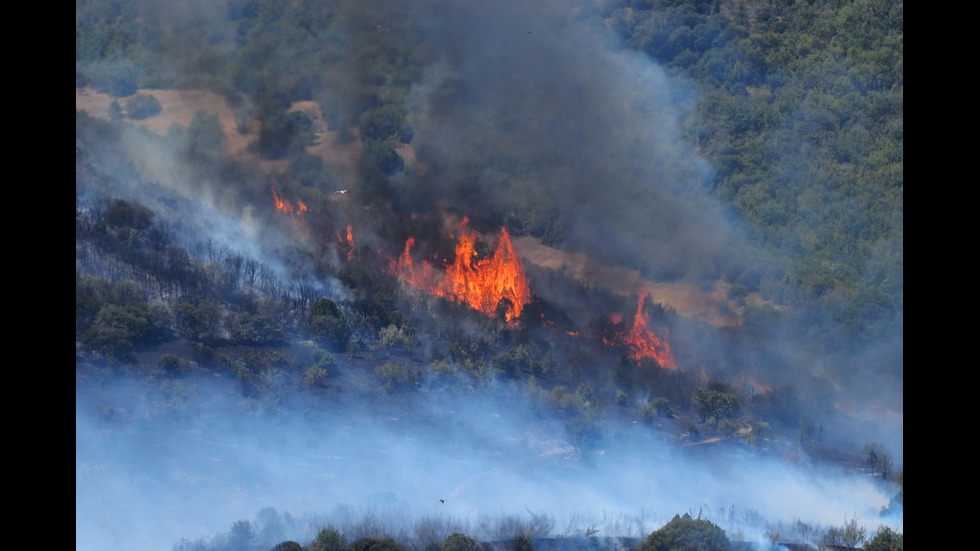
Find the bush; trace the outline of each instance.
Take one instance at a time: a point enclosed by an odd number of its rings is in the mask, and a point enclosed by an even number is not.
[[[127,116],[131,119],[136,120],[148,118],[159,114],[162,110],[162,106],[154,96],[145,94],[137,94],[127,102],[126,108]]]
[[[886,526],[882,526],[878,531],[874,538],[864,547],[865,551],[903,551],[903,534],[895,532]]]
[[[643,541],[638,544],[637,551],[727,551],[731,549],[731,544],[724,530],[707,520],[703,519],[693,519],[688,513],[682,517],[677,515],[668,523],[658,530],[654,531]]]
[[[401,390],[407,390],[417,388],[420,383],[420,379],[419,374],[402,364],[397,362],[388,362],[375,368],[375,374],[383,381],[385,390],[389,392]]]
[[[444,539],[442,546],[442,551],[479,551],[480,547],[476,540],[458,532],[455,532]]]
[[[374,538],[366,537],[355,541],[349,546],[350,551],[407,551],[406,547],[391,538],[378,539]]]
[[[304,385],[311,388],[324,385],[328,378],[328,372],[320,366],[315,365],[310,367],[304,372],[303,381]]]
[[[322,529],[308,547],[308,551],[347,551],[348,545],[346,538],[335,530],[331,529]]]
[[[108,112],[110,119],[114,121],[118,121],[123,119],[124,117],[122,108],[118,101],[119,100],[113,100],[109,107]]]

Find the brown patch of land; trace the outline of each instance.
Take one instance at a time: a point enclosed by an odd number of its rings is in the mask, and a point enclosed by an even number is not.
[[[174,124],[187,128],[196,113],[201,111],[217,116],[225,137],[226,152],[230,157],[257,163],[265,173],[283,171],[288,165],[289,160],[267,160],[250,150],[250,144],[258,139],[261,123],[253,117],[248,117],[244,126],[247,132],[240,132],[234,111],[224,96],[201,90],[141,90],[137,93],[155,97],[161,104],[161,112],[154,116],[137,120],[125,119],[130,123],[160,135],[166,135]],[[340,131],[329,131],[320,106],[313,101],[295,103],[290,109],[304,111],[314,122],[315,142],[307,148],[307,152],[319,156],[339,169],[341,177],[347,181],[352,181],[357,170],[361,152],[361,144],[356,128],[350,130],[351,139],[342,140]],[[76,110],[85,112],[92,117],[110,120],[109,107],[114,100],[118,101],[124,112],[128,98],[117,98],[87,88],[76,88]]]
[[[604,288],[625,296],[637,296],[642,288],[650,294],[653,301],[674,308],[680,316],[700,319],[715,326],[737,326],[741,324],[741,307],[734,301],[728,299],[729,283],[717,281],[708,290],[703,286],[685,282],[667,283],[651,281],[643,278],[639,271],[617,266],[598,265],[583,253],[571,253],[548,247],[535,238],[527,236],[513,239],[516,251],[527,262],[563,273],[567,276],[590,285]],[[757,306],[765,303],[758,294],[752,293],[746,300],[747,304]]]

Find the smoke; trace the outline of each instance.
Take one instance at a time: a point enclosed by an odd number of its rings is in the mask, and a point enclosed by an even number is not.
[[[798,449],[759,452],[737,446],[684,447],[645,426],[611,420],[598,451],[583,458],[561,420],[507,392],[448,396],[431,389],[406,398],[337,399],[328,406],[300,402],[281,415],[258,413],[230,382],[192,378],[156,381],[159,392],[147,392],[140,382],[100,378],[98,369],[76,382],[76,549],[168,549],[181,538],[211,537],[268,506],[308,519],[348,506],[357,514],[375,514],[392,534],[422,517],[446,516],[485,536],[480,519],[535,513],[551,515],[569,532],[594,526],[604,535],[642,537],[680,512],[698,513],[747,539],[761,536],[768,523],[814,522],[828,527],[852,517],[873,528],[891,490],[865,475],[807,461]],[[562,249],[587,253],[594,262],[636,269],[652,280],[716,281],[726,267],[760,257],[710,194],[712,169],[697,152],[693,116],[698,100],[691,86],[642,55],[627,51],[602,27],[591,3],[505,1],[491,3],[467,1],[391,5],[378,13],[399,13],[425,46],[426,57],[401,106],[414,133],[415,162],[402,174],[386,179],[370,174],[347,183],[353,192],[371,195],[353,228],[360,243],[435,223],[395,220],[403,212],[469,218],[479,231],[495,231],[504,224]],[[115,186],[101,191],[148,205],[162,218],[176,220],[179,239],[189,248],[204,241],[267,264],[283,280],[297,271],[313,273],[304,236],[272,215],[268,180],[242,169],[205,173],[173,151],[179,132],[162,139],[128,127],[111,148],[86,150],[92,165]],[[902,464],[902,421],[888,411],[837,402],[842,395],[880,398],[901,413],[901,336],[846,360],[848,366],[891,360],[891,372],[841,369],[834,358],[800,358],[798,326],[778,329],[754,318],[741,329],[759,339],[751,352],[723,331],[691,320],[675,320],[670,337],[681,368],[694,370],[707,365],[725,373],[767,374],[766,384],[797,384],[829,440],[853,448],[880,439]],[[368,68],[328,59],[317,95],[336,100],[331,117],[349,124],[360,116],[357,81]],[[390,21],[362,21],[354,16],[325,30],[350,47],[350,60],[368,60]],[[539,291],[551,304],[585,318],[608,304],[547,288]],[[181,70],[202,65],[189,51],[185,59],[170,60],[176,83],[214,83],[202,74],[181,74]],[[288,77],[287,60],[269,50],[279,71],[264,75],[268,81]],[[328,276],[315,279],[325,294],[338,297],[343,291]],[[189,14],[221,25],[198,27],[228,29],[222,12]],[[304,525],[283,536],[305,543],[315,531]],[[258,105],[266,98],[248,97],[240,105]],[[624,312],[635,310],[635,299],[628,298]]]
[[[413,534],[413,525],[424,519],[445,519],[481,538],[512,537],[490,528],[514,516],[530,520],[529,514],[552,519],[553,535],[598,529],[598,536],[643,537],[679,513],[700,514],[744,539],[760,535],[768,526],[790,525],[799,519],[816,526],[838,526],[846,517],[875,528],[883,522],[877,512],[888,502],[889,496],[872,478],[835,469],[776,459],[734,446],[680,448],[642,424],[611,428],[616,435],[586,461],[571,445],[560,421],[506,392],[452,395],[435,392],[380,397],[378,402],[337,400],[331,407],[304,411],[300,403],[286,414],[267,415],[238,403],[236,388],[192,377],[169,382],[182,388],[182,406],[154,399],[166,391],[149,392],[122,378],[79,381],[76,395],[76,549],[170,549],[179,539],[205,539],[226,532],[235,521],[252,519],[262,509],[273,508],[296,519],[319,519],[319,525],[342,526],[337,516],[338,506],[355,516],[351,525],[373,518],[384,535]],[[317,531],[317,521],[297,523],[287,537],[307,544]]]
[[[706,192],[712,170],[696,153],[692,138],[684,127],[696,100],[688,83],[669,76],[648,57],[625,50],[603,29],[588,3],[558,2],[535,3],[503,2],[491,6],[471,1],[433,5],[431,12],[419,15],[423,37],[439,55],[424,71],[407,104],[409,118],[417,129],[413,143],[421,159],[431,164],[420,183],[431,202],[462,211],[478,224],[506,216],[535,235],[561,234],[561,248],[585,251],[604,262],[628,266],[666,278],[713,278],[733,245],[733,229]]]

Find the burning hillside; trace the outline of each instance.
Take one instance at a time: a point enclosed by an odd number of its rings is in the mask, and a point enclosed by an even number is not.
[[[612,334],[602,337],[605,344],[613,346],[625,346],[631,359],[638,361],[645,359],[653,359],[662,367],[666,369],[676,369],[675,361],[670,347],[667,341],[667,329],[664,327],[664,338],[659,337],[648,327],[649,317],[643,310],[643,305],[648,295],[645,290],[641,290],[632,327],[629,331],[621,330],[617,327]],[[612,319],[615,325],[619,326],[622,320],[621,316],[616,316]]]
[[[415,241],[411,237],[407,240],[403,254],[393,264],[392,268],[400,279],[428,293],[460,303],[491,316],[501,313],[507,322],[515,323],[520,316],[524,307],[531,299],[531,291],[520,260],[515,251],[508,232],[502,227],[491,255],[480,259],[476,249],[479,238],[476,233],[468,227],[468,219],[464,218],[460,226],[456,244],[454,261],[446,264],[445,271],[441,274],[427,261],[420,261],[417,266],[410,253]]]

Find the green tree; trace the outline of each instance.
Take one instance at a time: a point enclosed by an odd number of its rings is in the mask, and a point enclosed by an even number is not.
[[[178,303],[174,309],[176,327],[180,334],[189,339],[203,341],[208,341],[214,337],[221,321],[221,304],[211,299],[202,299],[195,305],[185,302]]]
[[[443,551],[480,551],[479,543],[476,540],[458,532],[455,532],[445,538],[440,549]]]
[[[219,120],[216,115],[203,111],[196,111],[187,129],[187,151],[193,155],[214,159],[220,158],[223,153],[225,144],[225,136]]]
[[[420,374],[399,362],[387,362],[375,368],[375,373],[383,382],[385,390],[389,392],[414,389],[418,387],[420,383]]]
[[[640,416],[646,423],[653,423],[656,419],[662,415],[670,418],[673,414],[671,409],[669,406],[669,401],[663,397],[656,397],[649,400],[647,404],[640,409]]]
[[[162,106],[155,96],[147,94],[137,94],[127,101],[126,108],[127,115],[130,119],[137,120],[148,118],[159,114],[162,110]]]
[[[119,100],[114,99],[111,103],[108,110],[108,114],[111,120],[115,121],[119,121],[124,118],[124,114],[121,106],[118,101]]]
[[[701,418],[702,422],[709,421],[713,419],[716,424],[719,421],[730,419],[737,416],[741,409],[741,403],[739,399],[735,394],[714,390],[702,388],[698,388],[692,396],[691,401],[698,411]]]
[[[164,312],[158,308],[152,308],[144,304],[122,306],[114,304],[105,304],[100,310],[92,325],[82,333],[80,340],[86,347],[113,360],[129,360],[136,348],[161,341],[166,337],[167,325]]]
[[[351,332],[344,313],[334,301],[329,299],[320,299],[312,303],[310,308],[311,316],[310,323],[315,336],[340,346],[346,344],[350,337]]]
[[[383,347],[389,349],[396,348],[408,350],[414,347],[417,343],[416,336],[410,328],[408,329],[391,324],[383,328],[379,331],[379,344]]]
[[[349,551],[407,551],[406,547],[391,538],[378,539],[374,538],[366,537],[354,541],[349,547]]]
[[[731,549],[731,544],[723,529],[705,519],[694,519],[688,513],[682,517],[677,515],[668,523],[661,528],[649,534],[647,538],[638,544],[637,551],[727,551]]]
[[[294,541],[284,541],[277,544],[270,549],[270,551],[303,551],[303,547],[298,543]]]
[[[152,210],[135,201],[128,201],[120,199],[113,199],[105,213],[105,222],[111,228],[130,228],[138,230],[149,228],[152,223],[154,214]]]
[[[308,551],[348,551],[348,544],[345,536],[333,529],[323,528],[318,534],[308,547]]]
[[[230,321],[230,332],[233,340],[241,343],[254,344],[270,344],[281,341],[284,336],[283,328],[278,319],[269,313],[260,311],[254,313],[248,311],[237,313]]]
[[[903,551],[903,534],[894,531],[890,528],[886,526],[882,526],[868,544],[864,546],[865,551]]]

